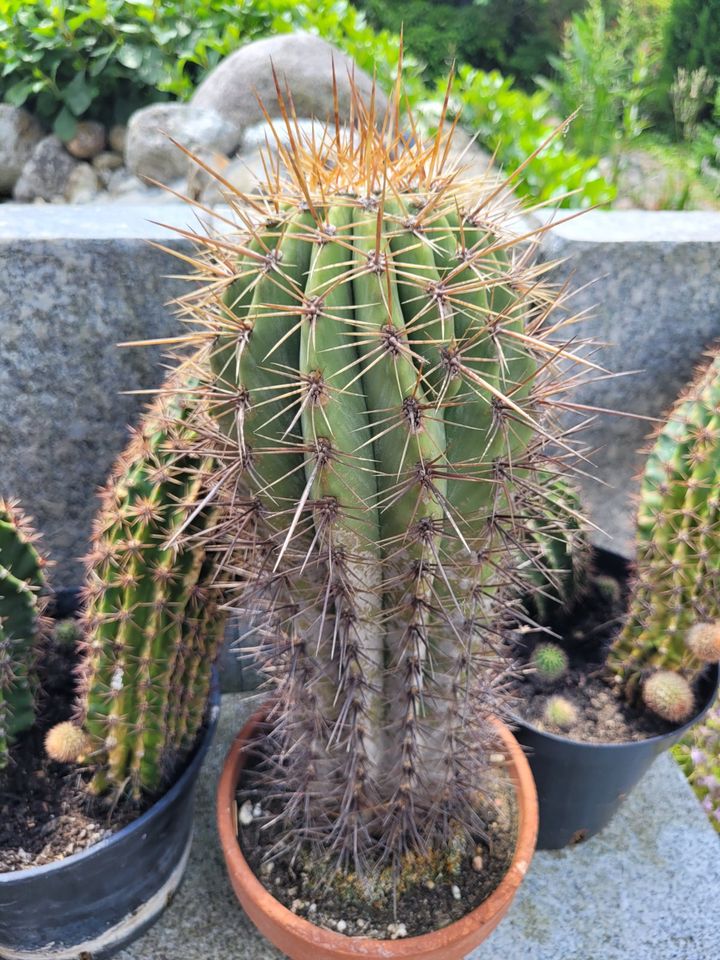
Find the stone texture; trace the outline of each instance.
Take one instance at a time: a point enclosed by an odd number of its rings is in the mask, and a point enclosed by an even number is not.
[[[256,149],[240,155],[225,165],[212,165],[226,181],[241,193],[248,195],[259,192],[260,184],[265,180],[265,171],[260,150]],[[226,202],[227,187],[199,167],[191,172],[188,181],[188,195],[199,196],[205,204],[214,205]]]
[[[111,127],[108,134],[108,144],[112,150],[121,154],[124,152],[127,134],[127,129],[126,125],[116,124]]]
[[[87,203],[94,200],[102,186],[97,172],[89,163],[81,162],[72,170],[65,186],[64,197],[69,203]]]
[[[241,48],[226,58],[207,76],[194,93],[191,103],[198,108],[212,108],[231,121],[239,132],[265,119],[257,101],[259,95],[270,117],[279,114],[277,95],[272,72],[273,65],[281,83],[289,87],[297,116],[314,116],[324,120],[333,115],[332,65],[334,61],[337,80],[341,120],[349,119],[351,101],[349,73],[354,71],[355,82],[364,99],[369,99],[371,78],[353,63],[352,59],[319,37],[302,32],[280,35],[256,41]],[[376,97],[380,114],[386,110],[387,100],[379,90]]]
[[[652,418],[662,417],[690,377],[703,352],[720,333],[720,216],[701,212],[634,212],[591,212],[555,228],[543,240],[542,255],[547,259],[568,258],[554,270],[557,281],[569,280],[576,292],[570,302],[573,311],[591,310],[591,317],[574,328],[578,337],[589,336],[608,345],[593,357],[612,372],[641,371],[635,374],[585,385],[573,398],[577,402]],[[642,448],[652,427],[652,421],[600,414],[582,437],[594,454],[595,474],[606,486],[588,479],[581,482],[594,520],[612,539],[598,534],[597,543],[630,556],[633,552],[634,514],[631,494],[638,488],[634,478],[643,466]]]
[[[70,176],[78,163],[66,150],[61,141],[54,134],[44,138],[37,144],[25,165],[14,187],[13,196],[17,201],[28,202],[38,199],[49,201],[63,197]]]
[[[129,170],[138,177],[146,177],[164,183],[187,174],[191,161],[168,138],[167,134],[192,151],[216,151],[222,154],[228,154],[234,150],[240,140],[235,126],[213,109],[180,103],[158,103],[139,110],[130,117],[125,145],[125,161]]]
[[[716,906],[720,890],[720,859],[717,855],[717,839],[675,763],[666,755],[659,759],[607,829],[584,845],[564,851],[538,853],[506,919],[469,960],[707,960],[720,955],[720,936]],[[227,881],[214,827],[214,791],[225,753],[233,737],[260,698],[224,696],[217,737],[200,776],[196,807],[195,835],[186,878],[168,911],[145,936],[118,955],[118,960],[244,960],[279,960],[283,956],[262,938],[240,908]]]
[[[106,132],[103,124],[93,121],[80,121],[77,125],[75,134],[71,140],[67,142],[66,148],[71,155],[79,159],[91,159],[97,155],[104,149],[106,141]]]
[[[167,274],[184,272],[184,265],[147,244],[149,238],[174,245],[172,233],[148,223],[150,219],[186,226],[193,218],[187,208],[115,207],[35,207],[3,203],[0,207],[0,484],[3,495],[21,497],[44,534],[50,555],[58,562],[51,576],[56,587],[77,584],[81,571],[76,559],[86,552],[91,520],[97,506],[95,493],[127,439],[126,425],[135,421],[143,399],[121,395],[122,391],[157,387],[162,378],[159,349],[118,349],[117,342],[177,333],[179,327],[165,303],[184,289],[181,281],[166,279]]]
[[[0,103],[0,194],[10,194],[25,164],[29,159],[36,145],[43,137],[42,128],[28,112],[23,109]]]

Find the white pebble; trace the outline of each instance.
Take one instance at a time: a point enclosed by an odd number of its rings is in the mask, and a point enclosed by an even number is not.
[[[388,925],[387,930],[390,935],[390,940],[395,940],[406,937],[408,934],[406,924],[398,922],[399,923],[392,923]]]
[[[261,807],[260,803],[256,803],[252,809],[252,814],[254,818],[258,818],[262,817],[263,813],[262,807]]]
[[[424,885],[427,890],[431,891],[435,889],[435,883],[433,880],[429,879],[425,881]]]
[[[483,871],[484,866],[484,862],[482,856],[478,854],[473,858],[472,863],[472,867],[474,871],[479,873]]]
[[[270,876],[274,869],[274,861],[266,861],[261,864],[260,871],[263,876],[268,877]]]
[[[293,899],[291,906],[291,912],[296,913],[304,907],[304,902],[299,899]]]
[[[341,919],[337,922],[336,927],[337,932],[344,933],[347,929],[347,922]]]
[[[238,817],[239,823],[243,826],[249,826],[253,821],[253,806],[252,802],[248,800],[243,803],[239,811]]]
[[[308,910],[308,914],[313,914],[317,912],[317,904],[313,902],[309,905]]]
[[[451,891],[453,898],[457,901],[461,900],[461,891],[457,885],[452,885]]]

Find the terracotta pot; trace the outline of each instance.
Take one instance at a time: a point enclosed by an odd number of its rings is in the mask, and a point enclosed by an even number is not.
[[[494,722],[509,756],[509,774],[517,791],[519,814],[517,842],[511,865],[501,882],[484,902],[460,919],[437,931],[396,941],[347,936],[321,928],[294,914],[277,901],[258,880],[246,861],[238,841],[235,793],[246,763],[248,751],[244,749],[267,714],[263,707],[245,724],[229,750],[218,786],[217,809],[217,824],[230,881],[243,908],[262,934],[292,960],[348,960],[382,958],[412,958],[416,960],[460,960],[487,938],[507,912],[515,894],[528,869],[535,847],[538,824],[537,794],[528,763],[519,745],[507,727],[498,721]]]

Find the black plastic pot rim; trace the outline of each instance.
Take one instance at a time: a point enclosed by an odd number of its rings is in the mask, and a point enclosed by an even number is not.
[[[541,736],[558,743],[608,750],[631,749],[641,743],[649,745],[663,740],[670,736],[682,735],[700,721],[710,709],[718,693],[718,682],[720,678],[720,668],[719,664],[712,664],[708,674],[712,687],[706,703],[693,717],[682,725],[666,732],[638,740],[606,742],[598,742],[579,740],[547,731],[536,726],[518,715],[511,716],[511,724],[523,727]]]
[[[20,870],[0,872],[0,884],[16,880],[21,876],[25,878],[39,877],[48,874],[62,866],[78,863],[114,845],[120,844],[128,834],[142,828],[153,818],[157,811],[168,805],[186,789],[188,783],[195,775],[195,769],[203,760],[211,744],[212,736],[220,709],[219,703],[211,702],[204,736],[183,772],[166,793],[148,808],[144,813],[110,836],[78,852],[48,864],[25,868]],[[189,846],[183,858],[183,867],[189,853]]]

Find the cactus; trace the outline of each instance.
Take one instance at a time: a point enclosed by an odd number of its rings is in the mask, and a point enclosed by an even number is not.
[[[577,489],[563,476],[543,471],[538,478],[538,491],[528,504],[526,521],[529,544],[525,549],[530,553],[525,565],[531,589],[526,595],[526,604],[530,612],[542,623],[546,623],[556,615],[568,611],[583,595],[587,586],[592,550],[588,524],[583,518],[581,501]]]
[[[224,623],[212,587],[213,565],[194,536],[213,519],[213,511],[199,508],[200,491],[208,466],[207,459],[196,459],[188,448],[191,431],[186,422],[191,405],[163,397],[146,415],[118,462],[103,494],[101,511],[95,522],[93,544],[87,563],[79,709],[79,720],[84,732],[73,739],[66,728],[50,730],[46,747],[54,759],[84,759],[94,764],[93,792],[127,792],[134,798],[157,793],[167,782],[194,743],[205,714],[213,661]],[[188,540],[183,547],[174,543],[175,536],[185,527]]]
[[[675,671],[691,684],[709,660],[717,660],[717,636],[720,625],[720,385],[720,355],[716,350],[675,405],[656,437],[643,474],[638,514],[636,576],[630,600],[628,617],[612,649],[608,663],[618,685],[631,700],[639,696],[643,680],[655,671]]]
[[[400,136],[391,111],[382,123],[356,95],[351,126],[303,136],[286,109],[288,149],[278,140],[279,163],[254,197],[229,196],[241,219],[238,236],[192,237],[207,252],[198,265],[211,284],[182,299],[182,309],[198,321],[188,340],[210,350],[212,374],[196,398],[215,425],[203,440],[216,461],[217,489],[228,488],[222,524],[241,552],[228,571],[237,584],[236,606],[254,614],[262,651],[277,686],[273,710],[275,763],[283,783],[285,835],[289,844],[315,840],[324,853],[335,849],[343,866],[447,844],[459,824],[478,832],[477,806],[495,741],[487,715],[504,710],[503,621],[523,581],[517,570],[518,547],[525,542],[525,502],[536,490],[546,442],[557,437],[549,414],[563,390],[563,368],[582,375],[564,334],[563,298],[547,285],[532,260],[532,238],[517,238],[510,227],[516,204],[495,180],[462,181],[461,171],[447,164],[448,144],[442,127],[431,142]],[[222,548],[213,529],[207,539]]]
[[[568,667],[568,656],[561,647],[553,643],[541,643],[535,648],[530,662],[535,671],[536,677],[541,683],[550,685],[555,683],[564,676]]]
[[[45,586],[43,570],[45,563],[37,548],[38,538],[15,500],[0,500],[0,770],[7,766],[10,756],[10,748],[18,735],[32,726],[35,719],[35,661],[42,628],[42,600],[41,593]]]
[[[543,719],[546,725],[563,730],[568,730],[574,725],[578,718],[577,710],[573,704],[565,698],[560,696],[553,696],[547,700],[543,714]]]
[[[642,695],[645,705],[653,712],[670,723],[682,723],[689,719],[694,707],[694,696],[689,683],[682,675],[669,670],[659,670],[648,677],[644,682],[642,690]]]

